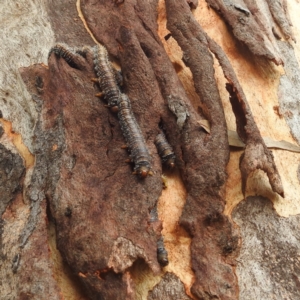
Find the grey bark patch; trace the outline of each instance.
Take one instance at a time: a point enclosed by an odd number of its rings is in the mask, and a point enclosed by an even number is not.
[[[1,42],[1,48],[0,61],[1,65],[0,76],[0,104],[2,113],[4,118],[13,122],[13,130],[21,134],[24,143],[32,152],[32,138],[37,114],[35,106],[19,74],[18,68],[41,62],[46,62],[47,52],[54,40],[52,29],[48,21],[45,11],[46,0],[34,0],[29,2],[22,0],[17,3],[9,2],[1,3],[0,10],[0,22],[2,26],[0,34]]]
[[[17,271],[19,264],[19,260],[17,255],[15,259],[12,257],[17,254],[16,245],[10,242],[18,235],[16,228],[11,229],[10,217],[21,219],[22,217],[15,215],[15,210],[7,207],[18,197],[19,197],[22,191],[23,178],[25,171],[22,158],[18,154],[13,152],[13,149],[7,149],[4,145],[0,144],[0,217],[0,267],[1,270],[0,275],[0,291],[1,289],[0,298],[3,299],[17,299],[15,291],[16,289],[16,278],[13,274]],[[8,212],[4,218],[3,214],[7,210]],[[7,234],[7,228],[12,230]]]
[[[292,134],[299,144],[300,142],[300,104],[299,100],[300,88],[300,68],[292,46],[289,44],[284,42],[278,41],[279,46],[283,54],[284,60],[285,75],[280,78],[280,84],[278,88],[278,97],[280,108],[280,114],[285,117],[285,119],[289,126]]]
[[[153,288],[153,289],[148,295],[147,300],[156,300],[160,299],[169,300],[190,300],[191,298],[187,295],[186,295],[183,283],[180,280],[175,274],[168,272],[163,276],[162,280]]]
[[[20,238],[21,245],[24,246],[35,228],[38,214],[40,213],[40,202],[45,199],[46,195],[53,195],[57,182],[59,179],[59,173],[61,162],[61,155],[64,148],[64,132],[61,118],[59,116],[55,128],[45,131],[43,130],[43,126],[41,120],[38,121],[34,131],[37,138],[35,139],[34,153],[36,158],[35,163],[35,167],[33,171],[29,187],[26,191],[26,195],[31,202],[31,209],[27,224]],[[58,149],[56,151],[52,151],[52,146],[56,144]]]
[[[292,216],[288,218],[284,218],[279,216],[274,209],[271,202],[267,199],[262,197],[249,197],[239,204],[233,213],[233,219],[240,227],[240,231],[242,239],[242,247],[238,258],[237,275],[239,279],[240,299],[249,299],[250,294],[252,299],[259,299],[263,300],[276,299],[299,299],[300,295],[299,285],[300,271],[300,235],[299,230],[300,216]]]

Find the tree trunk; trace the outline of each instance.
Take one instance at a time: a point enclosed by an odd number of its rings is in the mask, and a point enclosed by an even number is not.
[[[299,224],[299,158],[300,126],[298,98],[300,88],[299,47],[295,42],[300,34],[298,18],[300,7],[296,0],[256,1],[186,0],[63,1],[34,0],[2,4],[3,35],[1,85],[0,169],[1,191],[0,211],[1,299],[296,299],[300,297]],[[175,168],[166,167],[155,144],[157,136],[162,131],[176,156]],[[108,108],[111,83],[123,96],[118,98],[119,114]],[[151,154],[145,157],[152,170],[137,176],[140,151]],[[106,46],[113,69],[106,57],[95,57],[95,44]],[[121,102],[127,100],[133,111],[127,110],[122,122]],[[103,88],[104,98],[95,97]],[[130,155],[133,163],[125,163]],[[125,143],[129,147],[128,151],[122,148]],[[91,78],[99,76],[96,84]],[[105,68],[105,74],[98,71]]]

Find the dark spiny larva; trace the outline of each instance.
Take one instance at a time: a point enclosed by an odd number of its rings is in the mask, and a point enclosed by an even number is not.
[[[173,168],[175,165],[175,155],[172,148],[168,142],[164,133],[162,132],[158,134],[155,139],[155,144],[157,148],[159,156],[161,157],[162,163],[166,165],[171,168]]]
[[[169,262],[168,259],[168,253],[164,246],[164,241],[162,237],[158,240],[157,245],[157,259],[160,265],[165,266],[167,266]]]
[[[91,53],[92,48],[89,46],[83,46],[82,48],[76,49],[75,48],[75,53],[85,58],[86,58],[88,52]]]
[[[48,55],[48,60],[52,53],[54,53],[59,57],[63,58],[71,67],[78,67],[76,63],[76,58],[77,54],[70,48],[66,45],[62,44],[57,44],[51,48]]]
[[[150,155],[142,134],[140,129],[134,116],[132,111],[130,101],[126,94],[121,94],[120,100],[118,104],[118,116],[122,131],[128,147],[131,153],[130,155],[131,159],[135,165],[134,168],[134,174],[140,175],[138,177],[144,178],[150,173],[151,165],[150,159]]]
[[[152,210],[151,208],[149,222],[152,223],[158,221],[158,216],[157,207],[155,206]]]
[[[123,77],[121,71],[119,71],[114,68],[113,69],[116,81],[118,85],[118,86],[122,86],[123,84]]]
[[[168,253],[164,246],[164,241],[162,236],[157,242],[157,259],[160,265],[164,266],[168,265],[169,261],[168,260]],[[154,223],[154,222],[158,221],[158,216],[157,207],[154,207],[150,212],[150,220],[149,218],[150,223]]]
[[[95,71],[97,75],[100,87],[104,95],[104,97],[108,104],[108,107],[112,108],[113,111],[117,111],[119,98],[120,98],[120,90],[117,84],[117,79],[115,75],[115,72],[109,60],[107,51],[105,47],[101,45],[96,45],[98,46],[93,47],[93,53],[94,65]]]

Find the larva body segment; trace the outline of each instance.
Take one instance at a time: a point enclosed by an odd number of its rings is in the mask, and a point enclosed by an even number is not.
[[[168,142],[164,133],[162,132],[156,136],[155,141],[154,141],[158,151],[159,156],[161,157],[162,163],[169,167],[169,168],[173,168],[175,165],[175,155],[173,150],[171,146]]]
[[[105,47],[101,45],[96,45],[98,46],[93,47],[93,53],[94,67],[99,81],[99,85],[104,95],[105,100],[107,101],[108,105],[113,111],[117,111],[119,98],[121,93],[119,88],[117,84],[117,79],[115,75],[115,72],[109,60],[107,51]]]
[[[165,266],[169,264],[168,255],[168,253],[164,246],[164,240],[161,236],[157,242],[157,259],[160,265],[164,267]],[[150,212],[150,220],[149,218],[150,223],[154,223],[158,221],[158,216],[157,207],[154,207]]]
[[[59,57],[63,58],[71,67],[77,68],[78,66],[76,62],[77,58],[77,55],[71,48],[66,45],[62,44],[57,44],[51,48],[48,55],[48,60],[50,56],[53,53]]]
[[[150,223],[154,223],[154,222],[158,221],[158,213],[156,205],[155,207],[151,209],[149,216],[150,216],[149,221]]]
[[[134,164],[134,173],[138,175],[139,177],[144,178],[148,175],[151,169],[151,161],[149,152],[140,129],[134,116],[131,107],[130,101],[126,94],[121,94],[120,100],[118,104],[118,116],[121,127],[121,129],[127,145],[130,151],[130,156]]]
[[[164,246],[164,241],[162,237],[158,240],[157,245],[157,259],[160,265],[165,266],[167,266],[169,263],[168,257],[168,253]]]

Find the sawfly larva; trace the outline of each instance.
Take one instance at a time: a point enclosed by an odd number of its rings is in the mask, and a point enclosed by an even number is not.
[[[161,131],[156,137],[154,142],[157,148],[159,156],[161,157],[162,163],[169,167],[169,168],[173,168],[175,165],[175,156],[174,152],[172,148],[168,142],[164,133]]]
[[[149,152],[143,137],[142,133],[132,112],[130,100],[126,94],[121,94],[120,100],[118,103],[118,116],[121,127],[122,132],[124,137],[126,141],[126,144],[130,151],[130,155],[131,159],[134,164],[134,170],[133,174],[137,174],[139,177],[144,178],[149,174],[150,175],[152,174],[151,169],[151,161]]]
[[[118,108],[118,103],[121,93],[117,83],[120,80],[116,74],[117,71],[113,68],[109,60],[107,51],[105,47],[101,45],[96,45],[98,46],[93,47],[93,54],[94,68],[96,72],[99,85],[102,92],[97,95],[101,97],[103,95],[108,104],[107,105],[113,112],[117,112]]]

